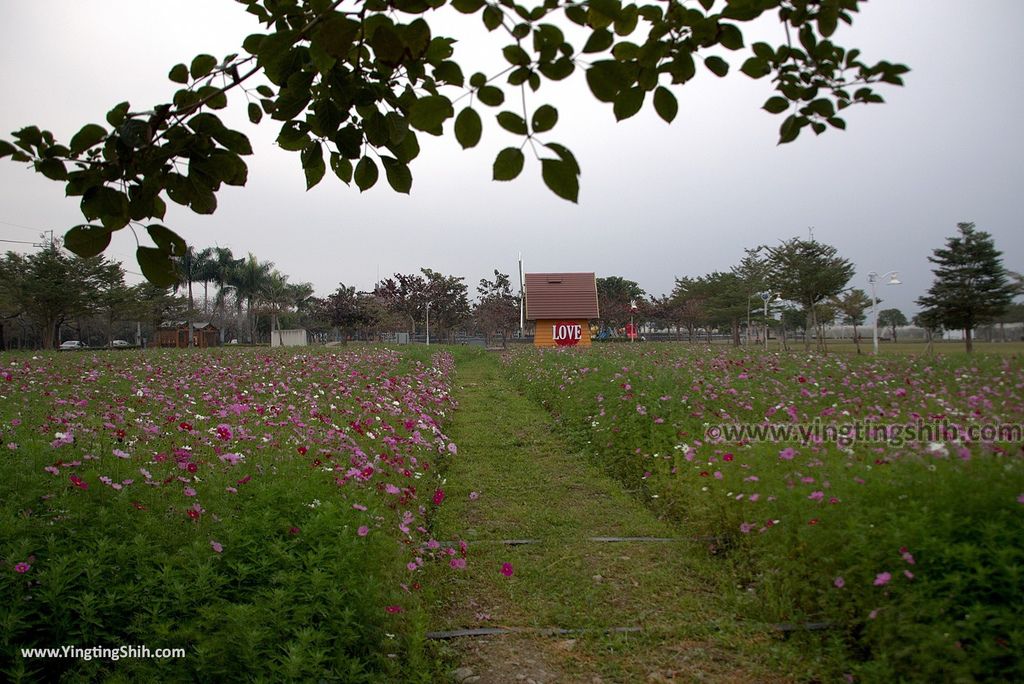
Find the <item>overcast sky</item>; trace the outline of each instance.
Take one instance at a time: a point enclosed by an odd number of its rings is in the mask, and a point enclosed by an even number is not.
[[[851,285],[865,288],[868,271],[899,270],[902,286],[880,287],[879,296],[909,315],[932,280],[926,257],[965,220],[992,234],[1009,270],[1024,271],[1024,232],[1020,228],[1024,180],[1024,137],[1021,132],[1024,2],[1014,0],[901,2],[876,0],[865,4],[853,27],[841,28],[836,41],[861,48],[867,61],[885,59],[910,65],[905,87],[882,90],[888,103],[847,109],[847,130],[776,146],[780,118],[759,109],[771,86],[736,73],[721,81],[706,72],[679,90],[680,116],[669,127],[648,106],[635,118],[616,124],[611,109],[590,96],[580,71],[568,82],[546,84],[528,99],[530,111],[546,101],[559,107],[561,118],[547,138],[573,149],[583,168],[579,205],[559,200],[542,186],[538,162],[529,160],[521,178],[509,184],[489,181],[494,154],[520,140],[500,130],[486,107],[484,139],[477,149],[462,152],[452,135],[438,140],[420,133],[422,154],[413,164],[412,196],[397,195],[383,182],[365,194],[329,176],[307,193],[298,155],[274,147],[278,124],[249,125],[239,93],[223,118],[248,134],[254,145],[247,188],[222,190],[216,215],[200,217],[171,202],[165,222],[199,248],[216,244],[271,261],[294,281],[309,281],[324,295],[342,282],[369,290],[378,277],[427,267],[466,278],[471,290],[496,268],[514,275],[519,251],[528,271],[589,271],[634,279],[651,294],[670,293],[676,277],[728,269],[742,257],[744,248],[809,234],[836,247],[858,267]],[[4,0],[0,10],[0,138],[29,123],[48,129],[66,141],[86,122],[103,122],[107,109],[126,99],[139,111],[168,100],[176,87],[165,77],[170,67],[203,51],[219,56],[238,51],[243,37],[261,29],[239,4],[225,0]],[[76,200],[64,197],[63,187],[5,159],[0,164],[0,239],[33,241],[42,229],[61,232],[83,221]],[[486,34],[478,19],[435,17],[434,32],[461,38],[456,54],[467,74],[500,64],[501,37]],[[108,251],[135,271],[133,235],[121,231]],[[770,23],[746,34],[778,41],[778,25]],[[737,71],[746,54],[726,56]],[[4,241],[2,248],[33,249]]]

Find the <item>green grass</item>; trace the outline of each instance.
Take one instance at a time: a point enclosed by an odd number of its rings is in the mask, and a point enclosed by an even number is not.
[[[548,413],[515,390],[492,357],[479,357],[458,365],[459,408],[449,432],[460,448],[446,471],[446,500],[433,521],[436,538],[468,542],[468,565],[464,571],[440,573],[433,630],[483,626],[583,628],[597,632],[576,636],[571,650],[559,649],[557,637],[517,636],[518,649],[533,652],[576,681],[589,681],[589,672],[614,681],[634,681],[655,672],[698,674],[724,668],[746,680],[769,680],[810,667],[788,644],[775,641],[763,624],[750,623],[731,611],[728,597],[736,591],[712,567],[714,561],[706,542],[652,543],[593,543],[589,536],[687,537],[687,530],[660,520],[558,433]],[[477,646],[455,641],[441,649],[450,662],[485,667]],[[640,634],[601,635],[600,629],[641,626]],[[506,539],[539,538],[540,544],[511,547],[495,542]],[[509,578],[499,572],[504,563],[511,563],[515,574]]]

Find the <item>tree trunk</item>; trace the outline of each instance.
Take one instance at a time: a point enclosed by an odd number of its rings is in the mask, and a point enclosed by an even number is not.
[[[897,335],[896,326],[894,323],[891,327],[892,336],[894,345],[897,341]]]
[[[855,323],[853,326],[853,336],[858,356],[862,353],[859,343],[859,338],[857,330],[857,326]]]
[[[967,353],[972,353],[973,349],[972,328],[968,327],[964,329],[964,334],[966,350]]]
[[[740,326],[740,322],[738,319],[734,319],[732,324],[733,340],[733,345],[737,347],[741,345]]]

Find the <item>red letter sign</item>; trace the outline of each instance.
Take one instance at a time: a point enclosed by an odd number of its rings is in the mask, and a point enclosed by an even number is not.
[[[571,321],[560,321],[552,324],[552,337],[555,343],[559,346],[573,346],[578,344],[582,339],[582,325]]]

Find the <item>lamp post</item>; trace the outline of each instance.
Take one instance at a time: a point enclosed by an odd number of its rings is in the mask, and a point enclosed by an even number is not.
[[[635,300],[630,300],[630,328],[631,334],[630,341],[635,342],[638,335],[635,327],[634,320],[634,315],[638,308]]]
[[[898,285],[902,283],[897,277],[898,271],[890,271],[880,276],[877,272],[871,271],[868,275],[868,282],[871,286],[872,302],[873,332],[873,355],[877,356],[879,352],[878,333],[878,318],[877,305],[878,301],[877,297],[876,288],[879,279],[883,279],[890,278],[886,285]]]
[[[777,294],[769,291],[766,291],[759,294],[763,302],[764,316],[764,349],[766,353],[768,350],[768,334],[769,330],[768,323],[768,306],[774,294],[779,302],[780,298]]]
[[[429,311],[431,302],[428,300],[426,304],[426,346],[430,346],[430,340],[429,317]]]

